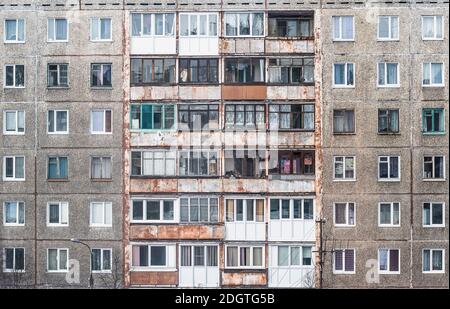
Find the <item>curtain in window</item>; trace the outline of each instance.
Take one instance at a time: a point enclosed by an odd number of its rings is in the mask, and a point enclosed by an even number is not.
[[[103,157],[102,160],[102,178],[111,178],[111,158],[107,157]]]
[[[15,157],[15,178],[24,178],[24,157]]]
[[[142,153],[143,159],[143,175],[154,175],[153,164],[153,152],[144,152]]]
[[[227,200],[226,201],[226,221],[230,222],[234,221],[234,200],[230,199],[229,199]]]
[[[432,80],[433,84],[441,84],[442,82],[442,64],[440,63],[433,63],[431,64]]]
[[[239,35],[250,35],[250,14],[244,13],[246,14],[238,14],[239,16]]]
[[[389,253],[389,261],[390,271],[398,271],[399,269],[399,251],[397,250],[390,250]]]
[[[104,215],[105,217],[105,224],[107,224],[111,225],[112,223],[112,203],[110,202],[106,202],[104,206],[105,210],[104,209],[105,213]]]
[[[354,250],[345,250],[345,271],[354,271]]]
[[[335,64],[334,67],[334,80],[336,85],[343,85],[345,81],[345,65],[343,64]]]
[[[391,222],[391,205],[389,204],[380,204],[380,223],[383,224],[390,224]]]
[[[392,132],[398,132],[399,130],[399,114],[398,110],[390,110],[390,128]]]
[[[48,270],[57,270],[57,250],[55,249],[49,249],[48,252]]]
[[[217,15],[213,14],[209,14],[208,16],[209,22],[209,36],[217,36]]]
[[[67,38],[67,20],[63,19],[57,19],[55,20],[56,30],[56,39],[59,40],[66,40]]]
[[[194,36],[198,34],[197,19],[197,15],[190,15],[189,31],[189,35]]]
[[[141,14],[131,14],[132,16],[132,36],[138,36],[140,35],[141,21]]]
[[[49,204],[49,223],[59,223],[59,204]]]
[[[67,250],[60,250],[59,253],[59,268],[62,270],[66,270],[67,268],[67,258],[68,260]]]
[[[435,16],[436,28],[436,37],[438,38],[442,38],[442,30],[443,32],[442,25],[442,16]]]
[[[349,16],[344,16],[346,17],[342,17],[342,38],[345,39],[352,39],[353,37],[353,17]]]
[[[393,224],[398,225],[400,221],[400,210],[399,206],[400,207],[398,203],[394,203],[393,206]]]
[[[164,33],[164,14],[154,14],[155,22],[155,35],[163,35]]]
[[[431,220],[431,208],[430,210],[431,205],[429,203],[425,203],[423,206],[423,224],[426,225],[430,225],[431,223],[430,218]]]
[[[132,247],[132,266],[140,266],[140,246],[134,245]]]
[[[103,216],[104,212],[103,207],[103,203],[92,203],[91,206],[92,215],[92,219],[91,219],[93,224],[103,224]]]
[[[16,112],[6,112],[6,130],[9,131],[15,131],[16,129]]]
[[[430,68],[431,64],[429,63],[424,63],[423,66],[423,84],[425,85],[429,85],[431,81],[430,76]]]
[[[345,158],[345,172],[346,178],[353,178],[354,174],[354,158]]]
[[[143,27],[141,36],[142,35],[151,35],[151,15],[153,14],[142,14],[143,22]]]
[[[16,223],[17,219],[16,215],[16,211],[17,203],[15,202],[5,202],[5,222],[8,223]]]
[[[205,247],[203,246],[194,246],[194,266],[204,266],[205,264]]]
[[[333,20],[333,38],[335,38],[336,39],[340,37],[340,17],[336,16],[332,18]]]
[[[253,59],[252,62],[253,81],[254,82],[263,82],[264,80],[264,59]]]
[[[300,264],[300,247],[291,247],[291,256],[290,265],[293,266],[299,266]],[[305,255],[302,257],[305,258]]]
[[[398,38],[399,29],[398,26],[398,18],[396,17],[391,17],[391,38],[393,39]]]
[[[423,253],[423,271],[428,271],[432,270],[430,268],[431,263],[430,258],[430,250],[424,250]]]
[[[287,246],[278,246],[278,266],[288,266],[289,264],[289,247]]]
[[[238,266],[238,247],[228,247],[226,248],[227,252],[227,266],[229,267],[233,267]]]
[[[15,86],[17,87],[24,86],[24,66],[22,65],[15,65]]]
[[[180,14],[180,36],[188,36],[189,32],[188,25],[188,21],[189,15],[184,14]]]
[[[253,266],[262,266],[262,248],[260,247],[254,247],[253,250]]]
[[[397,84],[397,73],[398,65],[396,64],[388,63],[387,65],[386,63],[387,69],[387,84],[392,85]]]
[[[382,16],[380,17],[379,18],[379,37],[382,38],[389,38],[389,17],[387,16]]]
[[[253,13],[252,28],[252,35],[255,36],[259,36],[263,34],[264,30],[263,26],[264,26],[263,20],[264,18],[262,13]]]
[[[210,221],[213,222],[217,222],[218,220],[218,199],[216,198],[210,198]]]
[[[111,250],[103,250],[103,270],[111,270]]]
[[[257,199],[256,202],[256,221],[259,222],[264,222],[264,200],[260,199]]]
[[[207,266],[217,266],[218,264],[217,260],[218,260],[217,256],[218,250],[217,251],[217,246],[208,246],[206,247],[207,251]]]
[[[6,40],[18,40],[17,36],[16,35],[16,29],[17,23],[16,25],[16,20],[7,20],[6,19],[5,24]]]
[[[346,204],[335,204],[335,223],[340,224],[345,224],[346,222],[346,216],[345,218],[346,212]]]
[[[388,250],[384,249],[380,249],[382,250],[379,250],[379,270],[386,271],[388,270],[387,262],[388,258]]]
[[[355,204],[352,203],[348,204],[348,224],[353,225],[355,222],[355,212],[354,205]]]
[[[102,174],[102,169],[101,158],[97,157],[93,158],[92,157],[92,162],[91,177],[94,178],[101,178]]]
[[[249,247],[240,247],[240,266],[251,266],[250,253],[251,248]]]
[[[97,270],[97,271],[101,270],[101,249],[92,249],[91,264],[92,270]]]
[[[304,199],[303,202],[303,210],[304,218],[305,220],[309,219],[313,219],[313,211],[314,213],[313,206],[313,200],[311,199]]]
[[[432,253],[432,270],[442,270],[442,251],[438,250],[433,250]]]
[[[398,172],[399,164],[399,157],[390,157],[390,173],[389,177],[392,178],[398,178],[399,176],[399,170]]]
[[[165,14],[165,35],[168,36],[173,35],[174,16],[174,14],[170,13],[169,14]]]
[[[423,36],[426,38],[432,38],[434,33],[434,17],[430,16],[432,17],[423,17],[422,20],[422,26]]]
[[[104,126],[104,112],[102,111],[93,111],[92,114],[92,128],[94,132],[103,132]]]
[[[110,39],[111,37],[111,19],[107,18],[109,19],[102,19],[100,20],[101,26],[101,39]]]
[[[180,257],[181,255],[180,262],[181,266],[192,266],[191,255],[192,250],[190,249],[193,247],[189,246],[180,246]]]
[[[103,37],[99,37],[99,18],[92,18],[91,21],[91,40],[97,40]]]

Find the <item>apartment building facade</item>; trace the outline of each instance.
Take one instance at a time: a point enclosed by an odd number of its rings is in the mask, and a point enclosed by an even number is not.
[[[3,37],[1,64],[3,86],[0,101],[2,113],[2,176],[0,197],[3,209],[0,245],[2,256],[1,284],[5,286],[64,287],[86,287],[92,271],[96,287],[244,287],[295,288],[324,287],[448,287],[448,179],[448,8],[448,3],[348,1],[182,1],[22,1],[0,3]],[[73,277],[79,265],[79,282]]]

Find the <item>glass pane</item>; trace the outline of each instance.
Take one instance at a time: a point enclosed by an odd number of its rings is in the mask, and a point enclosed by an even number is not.
[[[278,246],[278,266],[288,266],[289,264],[289,247],[287,246]]]
[[[152,246],[151,249],[151,254],[150,259],[152,267],[153,266],[162,266],[166,265],[166,247],[162,246]]]

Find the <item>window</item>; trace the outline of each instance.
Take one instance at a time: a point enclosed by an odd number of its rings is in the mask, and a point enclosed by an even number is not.
[[[379,273],[381,274],[385,274],[394,273],[399,274],[400,272],[400,250],[398,249],[379,249],[378,252],[378,257]]]
[[[379,216],[378,225],[381,227],[400,226],[400,203],[392,202],[394,203],[386,203],[382,202],[384,203],[379,203]]]
[[[424,108],[422,111],[422,129],[424,134],[440,133],[444,133],[445,132],[444,109],[442,108]]]
[[[111,173],[111,157],[92,157],[91,160],[91,179],[110,179],[112,178]]]
[[[25,79],[25,67],[24,65],[14,64],[6,64],[5,66],[4,83],[4,87],[7,88],[21,88],[25,87],[24,81]]]
[[[299,219],[310,220],[314,219],[314,214],[313,199],[270,199],[270,220],[289,219]]]
[[[333,252],[333,273],[336,274],[354,274],[355,272],[355,249],[334,249]]]
[[[68,64],[48,64],[48,87],[68,87]]]
[[[23,156],[4,156],[3,159],[3,181],[24,181],[25,179],[25,157]]]
[[[378,87],[398,87],[399,85],[399,79],[400,75],[399,70],[399,65],[398,63],[394,63],[380,62],[382,63],[378,63]]]
[[[24,111],[12,110],[7,110],[3,112],[3,134],[8,135],[23,135],[25,132],[25,113]]]
[[[422,39],[425,40],[443,40],[444,22],[443,16],[439,15],[435,15],[437,16],[422,16]]]
[[[68,40],[68,23],[66,19],[62,18],[50,18],[48,19],[47,28],[47,32],[48,42],[67,42]]]
[[[217,32],[218,13],[179,13],[180,25],[180,37],[193,37],[200,36],[205,37],[207,36],[212,37],[217,36]]]
[[[91,262],[91,268],[92,272],[100,273],[105,272],[109,273],[111,271],[112,249],[105,249],[94,248],[92,249]]]
[[[354,64],[352,63],[337,63],[339,64],[334,64],[333,69],[333,86],[336,87],[354,87]]]
[[[378,112],[378,133],[382,134],[385,133],[399,133],[399,110],[397,109],[379,109]]]
[[[3,254],[4,258],[3,269],[4,272],[24,272],[25,270],[25,249],[23,248],[4,248],[4,252]]]
[[[68,158],[66,157],[49,157],[48,160],[48,179],[68,179]]]
[[[199,150],[197,151],[194,150],[190,151],[179,151],[179,176],[218,176],[218,156],[217,151]]]
[[[112,110],[106,110],[101,109],[97,110],[92,110],[91,113],[91,134],[108,134],[112,133]]]
[[[174,36],[174,25],[175,13],[131,13],[131,31],[132,37],[165,36]]]
[[[422,212],[423,220],[423,226],[426,227],[443,227],[445,226],[444,217],[445,212],[444,203],[434,203],[428,202],[423,204],[423,214]]]
[[[353,156],[335,156],[334,159],[334,180],[355,180],[356,178],[355,167],[355,157]]]
[[[176,59],[167,58],[161,59],[137,58],[131,58],[131,85],[158,84],[174,84],[176,81]]]
[[[225,150],[225,177],[233,177],[237,178],[246,177],[252,178],[265,176],[265,150],[246,150]]]
[[[314,83],[314,58],[308,58],[269,58],[268,75],[268,82],[274,84],[295,84]]]
[[[264,36],[264,13],[256,13],[245,12],[241,13],[225,13],[224,20],[225,18],[225,36]]]
[[[224,58],[225,79],[225,83],[229,84],[238,83],[263,83],[265,80],[264,74],[265,70],[265,62],[263,58]]]
[[[49,202],[47,205],[47,226],[68,226],[69,224],[68,217],[69,215],[68,202]]]
[[[351,203],[347,202],[348,203],[335,203],[334,206],[334,225],[337,226],[355,226],[356,217],[355,212],[356,211],[355,207],[355,203]]]
[[[169,257],[171,249],[171,246],[163,245],[132,245],[132,267],[153,267],[158,268],[165,267],[169,267]]]
[[[218,83],[218,59],[180,59],[179,62],[179,73],[180,71],[179,80],[180,83],[205,83],[209,84],[214,83]]]
[[[175,104],[151,104],[145,103],[143,104],[131,104],[131,130],[171,130],[175,129]]]
[[[277,246],[277,265],[282,267],[297,266],[312,266],[312,247],[308,246],[289,246]]]
[[[215,130],[219,129],[219,104],[178,104],[178,129],[181,130],[201,131],[206,130]]]
[[[69,122],[68,113],[70,113],[66,110],[49,110],[48,113],[48,133],[51,134],[67,134],[69,131]]]
[[[93,63],[95,64],[91,64],[91,87],[112,87],[112,82],[111,75],[112,65],[107,63],[103,64],[97,63]]]
[[[334,110],[333,111],[333,133],[336,134],[355,133],[355,114],[354,110],[338,109]]]
[[[226,263],[226,268],[264,268],[264,246],[226,246],[226,253],[225,257]]]
[[[352,16],[334,16],[332,17],[333,25],[333,40],[336,41],[353,41],[354,39],[354,17]]]
[[[252,130],[260,129],[258,130],[265,129],[265,104],[225,104],[225,129],[254,129]]]
[[[293,129],[310,130],[314,130],[314,111],[315,107],[314,104],[270,104],[269,107],[269,126],[270,130],[289,130]]]
[[[5,21],[4,36],[4,42],[7,43],[24,43],[25,41],[25,20],[23,19],[6,19]]]
[[[379,156],[378,159],[378,180],[381,181],[399,181],[400,179],[400,157],[398,156]]]
[[[25,223],[25,204],[24,202],[12,201],[7,201],[3,203],[4,208],[3,217],[3,222],[5,226],[23,226]]]
[[[445,258],[444,260],[445,253],[444,249],[423,249],[422,252],[422,272],[425,273],[444,273],[444,267]]]
[[[111,27],[111,18],[101,18],[95,17],[90,19],[90,40],[93,41],[108,41],[112,40]]]
[[[268,19],[268,23],[269,37],[290,37],[311,38],[315,35],[313,33],[314,25],[314,21],[312,16],[293,16],[287,15],[283,16],[276,13],[269,13]]]
[[[184,245],[180,245],[180,266],[197,266],[218,267],[218,246],[200,246]]]
[[[444,156],[440,156],[436,155],[434,156],[424,156],[423,163],[423,178],[426,180],[430,180],[434,179],[438,180],[441,179],[445,179],[445,165]]]
[[[226,206],[225,213],[225,218],[226,222],[264,222],[264,199],[225,199]]]
[[[176,172],[176,151],[155,150],[150,151],[132,151],[131,154],[132,165],[131,168],[131,176],[174,176]]]
[[[269,174],[290,175],[313,175],[314,173],[315,160],[313,151],[292,151],[284,150],[282,151],[270,151]]]
[[[47,271],[50,272],[67,272],[68,268],[68,249],[53,249],[53,248],[47,250]]]
[[[112,225],[112,203],[110,202],[91,202],[90,205],[90,226],[99,227],[104,227],[102,226],[111,227]]]
[[[192,197],[188,198],[180,198],[180,222],[218,222],[219,217],[218,210],[218,198],[207,198]]]
[[[175,200],[170,200],[156,199],[142,200],[132,199],[132,222],[155,222],[164,221],[175,222],[176,219],[175,214]]]
[[[389,41],[398,40],[399,38],[399,25],[398,16],[378,16],[378,40],[383,41]]]
[[[433,63],[429,62],[427,63],[423,63],[423,71],[422,86],[427,87],[437,87],[444,86],[443,72],[444,68],[443,63]]]

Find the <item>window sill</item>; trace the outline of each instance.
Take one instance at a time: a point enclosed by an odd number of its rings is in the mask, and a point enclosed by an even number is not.
[[[423,132],[421,133],[425,136],[441,136],[446,134],[446,132]]]
[[[24,136],[25,134],[25,132],[3,132],[3,135],[8,136]]]
[[[3,181],[6,182],[23,182],[26,180],[24,179],[15,179],[3,178]]]
[[[94,43],[112,43],[115,41],[111,39],[101,39],[99,40],[89,40],[89,42]]]
[[[398,42],[400,41],[399,38],[392,39],[388,38],[386,39],[381,38],[377,38],[377,42]]]
[[[4,86],[4,89],[24,89],[27,87],[23,86],[16,86],[18,87],[14,86]]]
[[[355,271],[349,272],[345,272],[333,271],[333,274],[336,275],[353,275],[357,273]]]
[[[385,89],[396,88],[400,88],[400,84],[395,84],[397,85],[377,85],[377,88],[380,89]]]
[[[355,88],[354,84],[353,86],[346,86],[342,85],[344,86],[334,85],[331,87],[334,89],[355,89]]]
[[[111,86],[91,86],[91,90],[111,90],[114,88]]]
[[[47,270],[47,273],[50,274],[64,274],[68,272],[68,270]]]
[[[382,275],[398,275],[401,273],[398,271],[399,272],[395,271],[396,272],[392,271],[393,272],[385,271],[379,271],[379,274]]]
[[[356,132],[333,132],[333,135],[342,136],[352,136],[357,135]]]
[[[334,227],[339,229],[350,228],[355,228],[356,225],[340,225],[334,224]]]
[[[432,274],[430,275],[435,274],[445,274],[445,271],[443,270],[441,271],[422,271],[423,274]]]
[[[437,84],[435,85],[422,85],[422,88],[443,88],[446,86],[442,84]]]
[[[47,86],[47,90],[66,90],[71,88],[68,86]]]
[[[5,44],[24,44],[27,42],[23,41],[14,41],[10,40],[12,41],[5,40],[4,43]]]
[[[436,179],[423,179],[424,182],[444,182],[447,180],[444,178],[440,178]]]
[[[268,81],[267,85],[270,86],[282,87],[283,86],[313,86],[316,84],[313,82],[309,82],[291,83],[269,83]]]
[[[112,225],[89,225],[90,228],[112,228]]]
[[[333,182],[356,182],[356,179],[333,179]]]
[[[378,135],[384,136],[388,136],[392,135],[397,136],[401,135],[400,132],[378,132]]]
[[[3,272],[6,273],[14,273],[18,274],[16,273],[23,274],[27,272],[24,270],[11,269],[7,269],[3,268]]]
[[[355,39],[334,39],[331,41],[336,42],[355,42]]]
[[[422,225],[423,228],[426,229],[442,228],[444,228],[447,226],[443,225],[428,225],[426,226]]]
[[[90,180],[93,182],[111,182],[113,181],[112,178],[91,178]]]
[[[4,223],[4,226],[7,227],[23,227],[26,225],[24,224],[8,223]]]
[[[378,182],[383,183],[388,183],[397,182],[401,182],[401,179],[380,179],[379,177]]]
[[[54,183],[61,182],[69,182],[69,180],[68,179],[60,178],[54,178],[50,179],[47,179],[48,182],[56,182]]]

